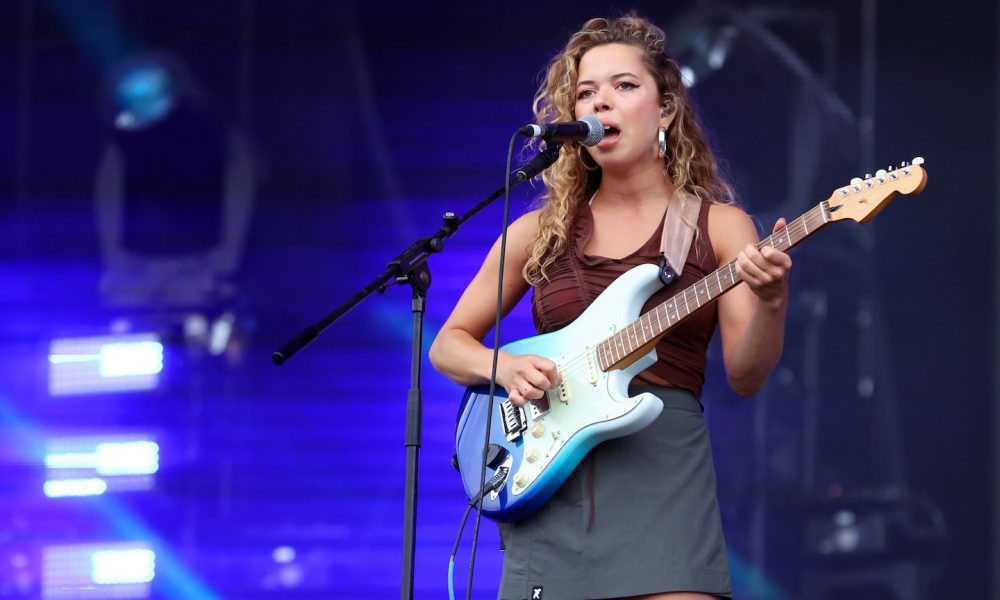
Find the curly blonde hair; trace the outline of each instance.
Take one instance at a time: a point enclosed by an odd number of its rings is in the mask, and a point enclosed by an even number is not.
[[[733,190],[722,178],[683,85],[678,64],[667,54],[665,35],[661,29],[644,18],[630,14],[616,19],[596,18],[587,21],[548,66],[545,79],[535,96],[533,108],[538,123],[575,120],[576,87],[580,60],[584,54],[595,47],[615,43],[627,44],[641,50],[643,63],[656,81],[661,96],[672,104],[677,115],[667,134],[667,149],[663,167],[677,188],[714,203],[733,203]],[[558,160],[541,176],[547,190],[540,197],[539,231],[523,270],[524,278],[534,286],[547,279],[546,270],[567,249],[569,230],[580,205],[596,191],[601,181],[601,170],[581,145],[574,143],[563,146]]]

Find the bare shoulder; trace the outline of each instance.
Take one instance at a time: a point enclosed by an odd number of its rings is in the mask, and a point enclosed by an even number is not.
[[[511,223],[508,229],[508,248],[515,248],[519,251],[529,252],[528,248],[537,237],[539,229],[539,217],[541,210],[535,209],[524,214]]]
[[[520,216],[511,225],[511,229],[516,228],[532,235],[537,234],[539,227],[539,218],[541,213],[541,209],[534,209]]]
[[[734,257],[747,243],[754,243],[758,241],[758,233],[750,216],[742,209],[736,205],[724,204],[712,204],[708,217],[708,226],[710,238],[717,257],[720,261],[727,261]]]
[[[708,217],[709,227],[719,229],[723,234],[726,230],[737,229],[741,229],[747,227],[753,228],[753,224],[749,215],[741,208],[732,204],[712,204]]]

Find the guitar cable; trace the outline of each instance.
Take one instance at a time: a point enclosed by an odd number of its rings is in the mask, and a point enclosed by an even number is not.
[[[467,508],[449,563],[449,598],[454,599],[453,590],[453,580],[454,560],[465,524],[472,506],[476,508],[476,512],[470,556],[466,594],[466,599],[471,600],[478,537],[482,514],[482,503],[486,494],[499,484],[492,482],[488,485],[486,479],[487,459],[491,435],[492,413],[494,407],[501,327],[504,271],[510,203],[511,167],[515,143],[521,134],[518,130],[510,139],[506,161],[504,198],[499,260],[497,297],[492,362],[486,418],[486,423],[480,475],[480,492]]]
[[[458,534],[455,541],[449,561],[448,572],[448,584],[449,600],[455,600],[454,591],[454,565],[460,542],[470,511],[480,505],[482,499],[486,494],[494,491],[500,487],[502,480],[495,479],[491,479],[477,495],[468,505],[462,518]]]

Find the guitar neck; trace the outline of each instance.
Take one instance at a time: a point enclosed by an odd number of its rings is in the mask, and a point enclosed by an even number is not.
[[[624,368],[648,352],[662,336],[673,327],[701,308],[709,304],[741,282],[733,260],[639,317],[638,319],[598,344],[596,350],[600,368],[605,371],[617,368]],[[830,223],[830,208],[827,201],[823,201],[775,233],[757,243],[756,248],[761,249],[769,246],[785,252]]]

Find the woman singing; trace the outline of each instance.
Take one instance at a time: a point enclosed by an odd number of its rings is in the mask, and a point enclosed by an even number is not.
[[[529,598],[541,587],[546,599],[629,598],[682,600],[732,597],[709,438],[700,403],[709,341],[718,327],[729,384],[738,395],[748,396],[759,390],[781,355],[791,261],[781,250],[754,248],[759,238],[749,216],[733,204],[733,193],[719,173],[681,79],[677,63],[666,53],[664,32],[646,20],[632,15],[612,20],[599,18],[586,22],[550,64],[534,105],[538,122],[572,121],[593,114],[605,125],[605,137],[595,146],[567,145],[543,178],[545,189],[540,206],[509,225],[502,308],[505,315],[531,289],[534,320],[539,334],[557,330],[572,322],[622,273],[644,263],[660,264],[661,238],[668,206],[699,202],[691,247],[675,281],[648,298],[644,313],[733,259],[742,284],[676,326],[656,344],[657,362],[634,378],[629,393],[652,392],[663,401],[664,409],[652,424],[635,433],[596,445],[552,499],[524,520],[499,525],[506,550],[499,598],[514,600]],[[462,386],[489,382],[493,352],[481,342],[493,325],[500,261],[498,240],[431,346],[430,357],[436,368]],[[543,356],[500,353],[496,379],[516,405],[540,397],[560,380],[555,362]]]

